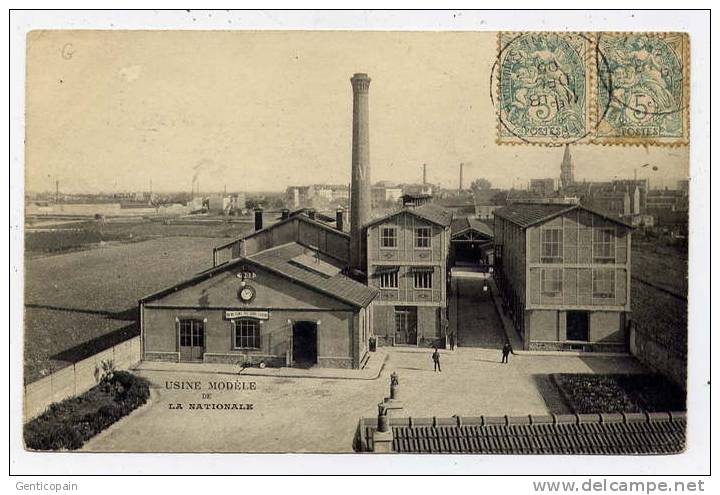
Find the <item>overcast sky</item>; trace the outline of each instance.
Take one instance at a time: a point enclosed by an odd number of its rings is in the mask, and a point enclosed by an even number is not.
[[[558,177],[563,149],[532,146],[500,146],[495,143],[495,115],[490,93],[490,73],[497,50],[496,34],[487,32],[439,33],[360,32],[36,31],[28,35],[26,186],[28,190],[50,190],[58,179],[64,192],[147,191],[151,179],[155,191],[189,190],[196,174],[202,191],[280,190],[293,184],[350,182],[352,92],[349,79],[356,71],[370,74],[370,125],[372,180],[421,181],[423,163],[428,163],[428,180],[457,188],[459,162],[471,163],[465,170],[465,183],[483,176],[499,187],[525,186],[530,178]],[[633,176],[633,169],[649,163],[637,175],[651,180],[651,186],[671,185],[687,175],[688,148],[651,148],[572,145],[577,180],[600,180]]]

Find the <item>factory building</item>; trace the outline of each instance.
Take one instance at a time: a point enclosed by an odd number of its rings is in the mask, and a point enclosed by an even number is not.
[[[278,222],[264,226],[262,209],[255,210],[254,230],[213,250],[213,268],[140,300],[141,334],[144,360],[189,361],[249,365],[262,363],[273,366],[361,368],[367,359],[371,337],[377,337],[380,344],[415,345],[434,343],[445,337],[447,313],[448,258],[450,249],[452,212],[424,201],[407,202],[403,208],[379,219],[371,219],[371,192],[369,127],[369,76],[359,73],[350,78],[353,92],[352,125],[352,150],[349,234],[343,208],[337,209],[335,219],[319,216],[316,210],[309,208],[292,212],[284,210]]]
[[[447,209],[431,204],[405,208],[370,222],[366,227],[368,284],[381,293],[374,303],[373,316],[374,332],[380,343],[390,345],[415,345],[439,343],[444,346],[447,311],[448,259],[450,246],[452,213]]]
[[[494,276],[504,301],[505,310],[510,314],[526,350],[546,350],[627,351],[626,325],[630,309],[630,280],[631,226],[616,217],[600,213],[578,204],[529,204],[517,203],[495,210],[494,236],[495,242]]]
[[[262,224],[262,210],[256,212],[256,230],[214,250],[214,267],[190,279],[146,297],[140,301],[143,352],[145,360],[182,361],[250,365],[262,363],[273,366],[360,368],[367,356],[372,316],[371,303],[377,294],[375,290],[344,275],[349,253],[349,235],[303,215],[295,215],[265,228]]]

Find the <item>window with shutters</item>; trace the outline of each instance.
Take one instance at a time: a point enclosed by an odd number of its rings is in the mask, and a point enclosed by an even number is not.
[[[388,272],[380,274],[379,277],[380,287],[384,289],[398,289],[398,271],[393,272]]]
[[[414,285],[415,289],[432,289],[432,277],[433,273],[428,271],[422,272],[414,272]]]

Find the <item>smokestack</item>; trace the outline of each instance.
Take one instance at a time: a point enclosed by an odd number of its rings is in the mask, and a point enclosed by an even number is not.
[[[312,220],[316,220],[316,210],[313,208],[308,208],[307,211],[307,216]]]
[[[254,220],[255,230],[257,231],[262,229],[263,227],[263,209],[260,207],[256,207],[254,210]]]
[[[281,210],[281,220],[287,220],[289,217],[290,210],[286,208],[285,208]]]
[[[55,183],[56,187],[55,196],[55,203],[57,204],[59,201],[59,180],[56,180]]]
[[[336,226],[337,230],[342,231],[343,231],[344,227],[344,209],[340,206],[336,211]]]
[[[351,79],[353,91],[352,167],[350,237],[350,267],[362,270],[365,264],[363,245],[363,226],[370,220],[371,200],[370,159],[369,134],[369,112],[368,93],[371,80],[366,73],[355,73]]]
[[[427,165],[425,164],[423,164],[423,182],[422,180],[423,185],[427,185],[427,173],[426,175],[427,169]]]

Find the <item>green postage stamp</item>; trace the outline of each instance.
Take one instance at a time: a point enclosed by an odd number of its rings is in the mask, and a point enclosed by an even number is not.
[[[566,144],[586,139],[592,129],[590,106],[590,82],[591,42],[585,35],[574,33],[504,33],[499,33],[499,55],[494,72],[498,82],[496,96],[498,139],[500,143]]]
[[[587,143],[633,145],[687,145],[689,133],[689,44],[687,33],[573,33],[543,32],[521,33],[501,32],[498,36],[498,56],[492,73],[496,86],[494,95],[497,123],[497,141],[501,144],[518,144],[527,143],[553,146],[571,143]]]

